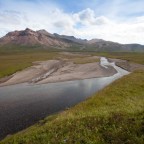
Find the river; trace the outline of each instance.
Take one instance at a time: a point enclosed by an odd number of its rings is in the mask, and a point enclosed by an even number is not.
[[[35,123],[49,115],[59,112],[77,104],[78,103],[84,100],[99,90],[103,88],[115,80],[129,73],[129,72],[126,71],[117,66],[113,63],[109,63],[106,58],[102,57],[100,62],[101,66],[105,67],[106,68],[110,65],[114,67],[117,71],[118,72],[114,75],[109,77],[97,78],[88,79],[82,80],[68,81],[64,82],[52,83],[37,85],[25,83],[10,86],[0,87],[0,139],[1,139],[10,134],[12,134],[21,130]]]

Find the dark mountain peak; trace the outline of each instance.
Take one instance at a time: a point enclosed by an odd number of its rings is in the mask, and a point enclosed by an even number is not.
[[[55,36],[61,36],[59,34],[55,33],[52,34]]]
[[[56,33],[52,34],[56,36],[57,37],[61,37],[66,38],[77,39],[73,36],[63,35],[60,35]]]
[[[32,30],[28,28],[27,28],[23,31],[34,31]]]
[[[72,39],[77,39],[73,36],[71,36],[61,35],[64,37],[68,37]]]
[[[19,30],[19,35],[23,36],[32,35],[36,35],[36,32],[28,28],[24,29],[26,30],[20,31]]]
[[[36,31],[38,33],[46,36],[55,37],[54,35],[50,33],[43,29]]]
[[[58,38],[59,38],[70,41],[75,43],[82,44],[86,43],[87,40],[86,39],[82,39],[74,37],[74,36],[60,35],[56,33],[53,34],[53,35]]]

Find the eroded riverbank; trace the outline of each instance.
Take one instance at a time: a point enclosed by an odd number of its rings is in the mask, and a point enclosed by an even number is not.
[[[128,74],[128,72],[118,67],[113,63],[109,63],[105,58],[102,58],[102,67],[107,70],[109,66],[113,67],[116,69],[117,73],[112,76],[108,77],[97,78],[81,80],[62,82],[56,83],[40,84],[38,85],[25,83],[23,84],[19,84],[10,86],[0,87],[0,115],[1,119],[0,124],[0,138],[2,138],[9,134],[12,134],[21,130],[35,123],[49,115],[66,109],[84,100],[88,97],[90,96],[97,91],[103,88],[115,80],[123,76],[124,75]]]

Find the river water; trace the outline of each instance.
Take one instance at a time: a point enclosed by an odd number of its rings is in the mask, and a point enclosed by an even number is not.
[[[106,58],[102,57],[100,62],[102,66],[106,68],[110,65],[114,67],[117,71],[118,72],[114,75],[109,77],[97,78],[88,79],[82,80],[69,81],[65,82],[52,83],[37,85],[27,84],[27,83],[15,85],[10,86],[0,87],[0,139],[1,139],[10,134],[12,134],[21,130],[35,123],[49,115],[59,112],[68,108],[84,100],[96,92],[112,82],[117,79],[127,74],[128,74],[128,72],[118,67],[113,63],[109,63]]]

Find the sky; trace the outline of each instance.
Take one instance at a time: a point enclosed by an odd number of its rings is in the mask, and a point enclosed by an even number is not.
[[[135,43],[144,44],[144,0],[0,0],[0,37],[4,36],[8,32],[16,30],[24,30],[25,28],[29,28],[33,30],[37,30],[44,29],[51,33],[55,33],[67,35],[72,35],[78,38],[87,39],[91,39],[95,38],[122,43],[125,44],[131,43]]]

